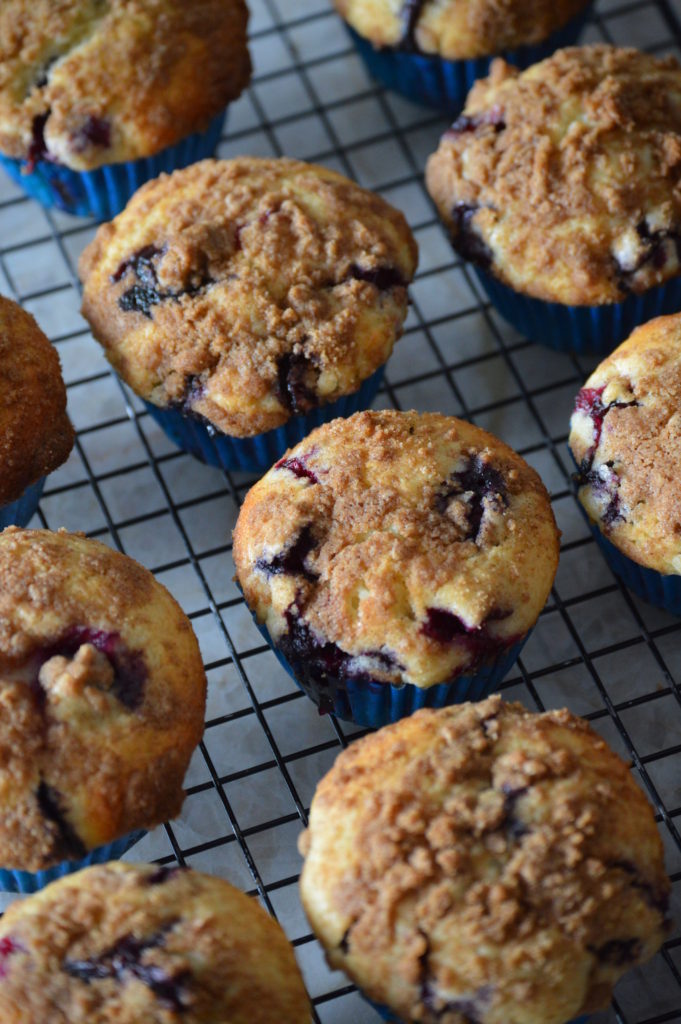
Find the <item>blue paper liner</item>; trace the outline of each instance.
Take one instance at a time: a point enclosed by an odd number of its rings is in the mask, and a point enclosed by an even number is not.
[[[383,1019],[391,1024],[403,1024],[402,1020],[394,1015],[387,1007],[376,1003],[364,996],[363,997]],[[585,1024],[589,1019],[589,1015],[582,1015],[569,1021],[568,1024]]]
[[[146,834],[143,830],[137,830],[111,843],[96,848],[80,861],[65,861],[44,870],[34,872],[6,869],[0,869],[0,890],[15,893],[31,893],[39,891],[53,881],[92,865],[119,859]]]
[[[621,302],[597,306],[574,306],[544,301],[521,294],[479,267],[473,266],[479,282],[496,310],[522,335],[534,342],[556,350],[581,354],[607,355],[629,336],[636,326],[661,315],[676,313],[681,309],[681,275],[638,295],[630,295]]]
[[[9,525],[26,526],[37,510],[46,478],[42,477],[35,483],[28,487],[16,501],[0,506],[0,531]]]
[[[321,406],[303,415],[295,416],[279,428],[252,437],[236,438],[217,431],[198,418],[187,416],[174,409],[160,408],[148,402],[144,403],[150,414],[170,439],[179,447],[207,464],[228,470],[258,471],[270,468],[288,449],[304,439],[314,428],[338,417],[346,417],[371,405],[383,378],[384,367],[380,367],[373,375],[365,380],[358,391],[342,397],[333,403]]]
[[[502,52],[498,54],[466,60],[446,60],[436,55],[426,55],[393,48],[376,49],[371,42],[347,25],[351,37],[370,74],[388,88],[418,103],[444,110],[451,114],[457,113],[463,107],[466,97],[476,80],[486,77],[491,63],[495,56],[502,56],[510,63],[522,69],[548,57],[556,50],[576,43],[587,19],[590,4],[585,9],[541,43]]]
[[[636,595],[653,605],[675,615],[681,616],[681,576],[673,574],[667,575],[641,565],[622,553],[611,541],[606,538],[596,524],[590,521],[589,525],[596,541],[611,569]]]
[[[122,163],[105,165],[94,170],[80,172],[46,161],[38,161],[31,173],[23,173],[27,162],[0,155],[0,164],[14,181],[30,196],[46,207],[56,207],[68,213],[81,216],[91,216],[101,220],[109,220],[123,209],[132,195],[142,184],[164,172],[171,172],[213,155],[221,135],[226,116],[225,110],[212,120],[205,132],[193,134],[152,156]]]
[[[292,664],[275,643],[266,627],[251,613],[256,626],[273,651],[279,662],[304,693],[319,707],[321,713],[330,713],[341,719],[364,727],[377,728],[404,718],[422,708],[439,708],[464,702],[481,700],[496,690],[517,659],[531,632],[527,633],[523,639],[507,649],[493,661],[480,666],[474,675],[457,677],[454,681],[423,688],[410,684],[400,686],[364,678],[347,679],[340,682],[333,693],[312,692],[311,688],[302,682]]]

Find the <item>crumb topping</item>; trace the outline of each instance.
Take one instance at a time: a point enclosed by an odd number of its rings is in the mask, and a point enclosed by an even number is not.
[[[279,644],[308,664],[328,661],[328,673],[351,675],[365,672],[382,681],[428,686],[451,679],[518,641],[533,626],[550,590],[558,559],[558,536],[547,493],[536,473],[516,453],[488,433],[450,416],[386,411],[362,413],[321,426],[282,459],[247,494],[234,534],[234,558],[238,579],[248,603]]]
[[[522,73],[502,61],[494,61],[489,78],[475,84],[462,115],[445,134],[427,166],[427,186],[458,250],[518,291],[545,300],[578,305],[612,303],[663,282],[681,272],[681,68],[674,58],[656,59],[637,50],[599,45],[562,50]]]
[[[428,54],[436,54],[448,60],[465,59],[495,54],[504,50],[536,44],[564,25],[585,6],[585,0],[559,0],[553,3],[544,0],[435,0],[335,0],[336,9],[356,31],[373,42],[376,47],[391,47]]]
[[[221,879],[184,869],[116,863],[90,868],[60,880],[9,909],[0,923],[0,1018],[7,1024],[115,1024],[164,1024],[180,1019],[185,1024],[272,1024],[308,1024],[309,1004],[293,951],[280,926],[253,900]]]
[[[83,172],[100,166],[149,156],[206,126],[248,83],[251,67],[246,42],[248,11],[242,0],[102,0],[4,0],[0,8],[0,151],[9,156],[33,162],[45,159]]]
[[[300,885],[304,906],[332,967],[344,969],[370,997],[411,1021],[492,1024],[519,1019],[555,1024],[606,1005],[621,973],[654,955],[665,936],[670,886],[664,870],[662,845],[650,806],[624,764],[584,722],[565,710],[536,715],[494,696],[483,702],[418,713],[353,743],[319,784],[311,807],[309,828],[300,841],[305,863]]]
[[[640,327],[596,369],[577,396],[571,421],[570,446],[578,465],[579,499],[604,534],[631,559],[659,572],[681,574],[681,416],[681,315],[657,318]]]
[[[172,597],[141,565],[97,542],[78,535],[9,528],[0,534],[0,847],[0,866],[34,871],[65,859],[81,859],[90,849],[139,828],[150,827],[177,814],[183,801],[182,783],[189,759],[202,734],[205,697],[205,676],[198,647],[189,622]]]
[[[415,271],[418,250],[403,215],[379,197],[325,168],[285,159],[243,158],[231,161],[205,161],[145,185],[112,223],[102,227],[81,257],[80,272],[84,285],[83,311],[116,370],[143,397],[157,405],[175,407],[232,435],[249,436],[280,426],[291,417],[354,391],[388,359],[407,313],[407,286]]]
[[[17,304],[0,295],[0,505],[7,504],[19,498],[26,488],[54,470],[66,460],[73,446],[74,432],[66,412],[66,394],[57,353],[39,327],[34,318]]]

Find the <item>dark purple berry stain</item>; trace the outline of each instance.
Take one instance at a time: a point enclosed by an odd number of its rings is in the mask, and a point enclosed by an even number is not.
[[[651,231],[646,221],[643,220],[637,224],[636,229],[640,239],[645,243],[645,248],[634,267],[625,268],[621,265],[617,258],[613,256],[618,285],[624,293],[632,293],[635,275],[647,264],[651,264],[656,270],[661,270],[666,264],[668,257],[668,241],[673,243],[677,258],[681,263],[681,233],[672,229],[662,229]]]
[[[139,938],[132,934],[124,936],[98,956],[82,960],[65,960],[62,967],[66,974],[87,984],[100,980],[111,979],[124,984],[130,977],[138,980],[152,992],[161,1006],[180,1014],[189,1010],[186,989],[191,976],[187,969],[171,974],[162,968],[143,961],[144,953],[165,944],[165,934],[174,926],[173,922],[147,938]]]
[[[0,939],[0,979],[4,978],[8,972],[8,961],[12,955],[18,952],[23,952],[24,948],[15,940],[10,936],[5,936]]]
[[[339,692],[345,691],[349,680],[370,684],[375,682],[382,686],[386,684],[358,668],[356,656],[345,652],[334,643],[320,639],[301,617],[295,602],[286,611],[287,632],[279,638],[278,645],[294,669],[296,677],[302,688],[318,706],[321,714],[331,712]],[[391,654],[381,651],[366,651],[360,656],[370,658],[389,673],[403,668]]]
[[[430,639],[441,645],[459,644],[465,648],[469,655],[469,661],[463,668],[469,673],[482,663],[492,660],[519,640],[518,636],[501,638],[489,635],[488,623],[509,617],[511,612],[494,611],[477,627],[468,627],[457,615],[444,609],[427,608],[425,620],[421,627],[421,633]]]
[[[41,781],[36,792],[36,800],[42,816],[56,826],[56,834],[53,846],[53,855],[60,860],[79,860],[86,856],[87,850],[83,842],[68,820],[62,808],[60,795],[56,789]]]
[[[148,674],[142,651],[131,651],[125,644],[118,633],[94,629],[82,626],[73,626],[54,642],[38,649],[32,656],[35,678],[34,688],[39,688],[38,678],[40,669],[47,661],[56,656],[61,656],[72,659],[83,644],[91,644],[99,651],[106,656],[114,671],[114,680],[109,692],[122,704],[131,711],[136,710],[143,701],[144,689]]]
[[[311,452],[301,456],[289,458],[284,457],[275,464],[275,469],[285,469],[293,474],[299,479],[308,479],[314,484],[318,484],[319,480],[316,474],[307,466],[307,459],[311,456]]]
[[[632,965],[640,959],[642,948],[642,944],[639,938],[632,938],[628,939],[617,939],[611,940],[598,947],[588,946],[589,951],[595,954],[599,960],[610,965],[622,967]]]
[[[644,879],[636,865],[627,861],[615,861],[607,866],[623,871],[630,876],[630,885],[641,892],[647,904],[659,912],[662,917],[666,918],[669,911],[669,893],[665,890],[660,890]]]
[[[29,173],[33,172],[37,163],[42,160],[50,160],[44,135],[45,127],[51,113],[50,109],[43,114],[35,116],[32,123],[32,138],[28,151],[26,168]]]
[[[256,561],[255,566],[268,577],[275,575],[299,575],[311,581],[318,579],[318,575],[306,566],[307,557],[318,545],[318,540],[315,536],[312,528],[309,524],[304,527],[293,541],[281,552],[269,560],[261,558]]]
[[[601,440],[605,418],[611,410],[638,406],[640,403],[636,400],[625,402],[619,400],[608,403],[603,402],[602,398],[605,388],[605,384],[599,388],[582,388],[576,397],[574,411],[583,413],[591,419],[593,426],[593,440],[582,461],[575,479],[579,486],[589,486],[595,495],[601,497],[606,503],[601,518],[604,525],[609,526],[623,517],[619,495],[619,479],[612,461],[607,462],[597,469],[593,468],[595,453]]]
[[[411,52],[420,52],[415,37],[416,28],[426,0],[404,0],[401,11],[400,16],[402,24],[402,33],[399,45],[401,49]]]
[[[519,819],[516,815],[516,805],[519,799],[527,793],[529,787],[525,786],[515,788],[507,784],[502,784],[501,790],[504,796],[504,825],[508,836],[516,842],[520,840],[526,835],[530,833],[530,829],[526,823]]]
[[[92,115],[89,115],[85,120],[80,128],[72,135],[72,147],[75,152],[80,152],[91,146],[108,149],[111,145],[111,123],[106,119]]]
[[[363,268],[356,264],[352,264],[349,273],[349,278],[366,282],[372,284],[380,291],[387,291],[397,287],[404,287],[406,283],[400,273],[396,268],[388,266],[381,266],[374,268]]]
[[[147,876],[143,879],[143,884],[151,886],[162,884],[174,878],[179,874],[187,870],[185,866],[174,864],[176,865],[161,866],[156,869],[151,875]]]
[[[126,290],[118,299],[118,305],[124,312],[137,312],[153,320],[152,307],[168,300],[179,301],[182,296],[187,295],[194,296],[215,282],[207,273],[197,276],[195,283],[178,291],[162,291],[159,287],[156,265],[158,258],[162,258],[166,251],[166,247],[159,248],[154,245],[149,245],[138,250],[120,264],[116,271],[111,276],[112,283],[119,283],[130,270],[136,277],[138,282]]]
[[[462,470],[454,471],[436,494],[435,507],[440,514],[445,515],[451,501],[459,497],[465,502],[468,531],[463,539],[477,542],[486,508],[492,508],[497,512],[508,506],[508,494],[505,479],[501,472],[482,460],[478,455],[467,460]]]
[[[484,269],[488,269],[493,261],[493,255],[490,249],[473,225],[473,219],[480,208],[479,205],[460,202],[455,205],[452,210],[452,243],[455,249],[463,258],[472,262]]]
[[[493,126],[496,132],[502,132],[506,126],[502,110],[499,105],[495,105],[482,114],[472,115],[461,114],[445,133],[445,138],[456,138],[464,134],[470,133],[482,126]]]
[[[319,399],[316,391],[312,390],[310,378],[313,374],[316,383],[317,372],[311,360],[302,354],[286,353],[277,362],[277,376],[275,384],[275,394],[283,406],[292,414],[304,413],[319,405]]]

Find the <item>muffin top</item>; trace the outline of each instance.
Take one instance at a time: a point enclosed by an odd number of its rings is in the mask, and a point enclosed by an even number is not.
[[[0,866],[34,871],[67,859],[81,859],[90,849],[139,828],[153,826],[178,814],[183,801],[182,782],[192,751],[201,737],[205,702],[205,677],[197,642],[188,619],[168,592],[141,566],[131,559],[81,535],[9,527],[0,537]]]
[[[376,47],[389,47],[427,54],[437,54],[449,60],[491,55],[501,51],[540,42],[584,8],[589,0],[464,0],[333,0],[339,12],[358,33],[372,41]]]
[[[658,572],[681,574],[681,354],[681,314],[657,318],[636,329],[633,334],[599,365],[577,396],[571,422],[569,444],[578,466],[579,498],[592,520],[596,522],[603,533],[629,558]]]
[[[66,393],[61,373],[58,355],[32,316],[13,301],[0,296],[0,506],[15,501],[32,484],[58,467],[68,458],[74,444],[74,431],[66,413]]]
[[[681,237],[681,67],[673,58],[657,59],[635,50],[601,45],[563,50],[522,73],[502,61],[494,61],[490,76],[474,85],[463,114],[443,137],[437,152],[428,160],[427,186],[450,230],[455,248],[517,291],[540,299],[575,305],[595,305],[620,301],[630,293],[639,293],[678,274]]]
[[[417,248],[403,215],[380,198],[331,170],[293,160],[243,158],[231,161],[205,161],[146,184],[112,223],[102,226],[81,257],[80,272],[84,285],[83,312],[117,372],[146,400],[203,419],[227,434],[246,437],[277,427],[295,415],[353,392],[388,359],[407,312],[407,285],[416,270]]]
[[[380,681],[428,686],[455,678],[517,642],[532,627],[549,593],[558,562],[558,535],[546,490],[537,474],[514,451],[488,433],[461,420],[433,413],[365,412],[321,426],[287,454],[248,492],[236,526],[233,551],[238,580],[248,603],[279,645],[310,666],[333,663],[333,671],[345,678],[367,673]]]
[[[80,171],[148,156],[205,127],[248,83],[251,67],[246,42],[248,11],[242,0],[78,0],[4,0],[0,6],[0,151],[8,156],[30,161],[47,160]]]
[[[291,947],[280,927],[256,902],[221,879],[188,870],[116,863],[93,867],[62,879],[9,909],[0,923],[0,1019],[6,1024],[169,1024],[174,1021],[192,1024],[309,1024],[309,1004]]]
[[[333,967],[345,970],[375,1002],[386,1004],[405,1020],[444,1024],[555,1024],[607,1005],[613,985],[625,969],[652,957],[665,936],[670,885],[664,871],[662,845],[650,806],[624,764],[585,723],[565,710],[536,714],[494,696],[482,702],[420,712],[351,744],[319,785],[311,807],[309,828],[299,843],[306,858],[300,884],[304,907]]]

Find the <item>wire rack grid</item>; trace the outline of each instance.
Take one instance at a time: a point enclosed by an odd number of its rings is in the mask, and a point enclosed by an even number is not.
[[[405,212],[420,245],[420,262],[404,336],[390,362],[377,407],[433,409],[467,418],[509,442],[542,474],[563,536],[557,584],[520,661],[502,687],[504,696],[538,709],[566,706],[585,717],[632,765],[632,771],[655,807],[678,904],[681,875],[681,773],[681,622],[636,600],[616,581],[593,543],[573,496],[565,442],[572,398],[595,363],[542,350],[517,335],[488,308],[468,270],[452,253],[422,184],[422,168],[446,124],[439,117],[378,88],[366,74],[328,0],[250,0],[254,82],[233,107],[218,155],[289,155],[326,164],[374,189]],[[318,715],[264,645],[232,580],[231,535],[240,503],[254,477],[208,469],[172,447],[137,399],[113,375],[79,315],[78,254],[94,234],[95,224],[40,208],[3,177],[0,181],[0,290],[33,312],[58,349],[68,386],[70,416],[77,429],[77,444],[67,464],[50,477],[34,524],[83,530],[143,562],[173,592],[192,619],[209,677],[206,732],[189,770],[185,807],[178,819],[153,832],[132,850],[129,859],[179,862],[220,875],[254,895],[279,919],[294,945],[313,1003],[313,1019],[322,1024],[371,1024],[379,1019],[341,974],[330,972],[304,918],[296,890],[301,861],[295,847],[317,782],[358,729]],[[620,982],[611,1010],[599,1019],[629,1024],[681,1021],[681,937],[676,929],[658,957]],[[655,53],[677,52],[681,43],[681,0],[600,0],[582,39],[636,45]]]

